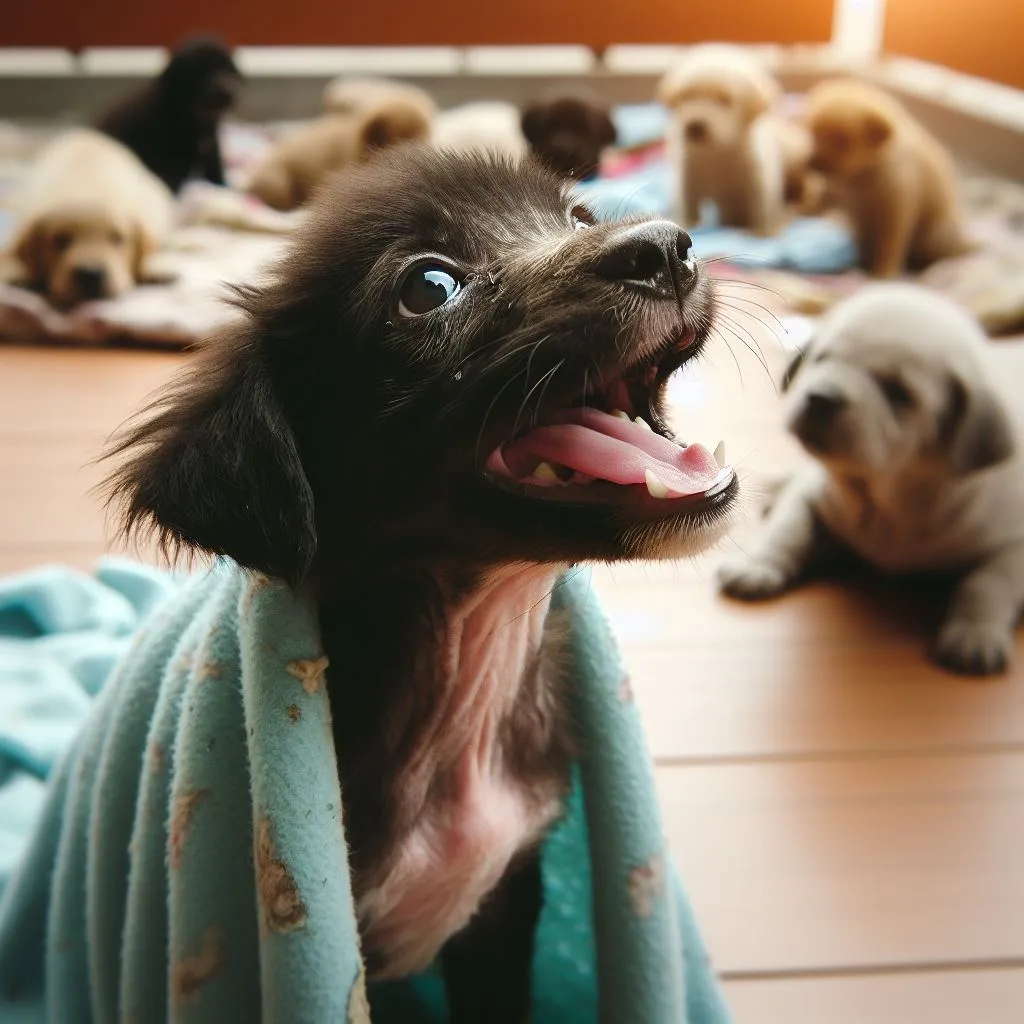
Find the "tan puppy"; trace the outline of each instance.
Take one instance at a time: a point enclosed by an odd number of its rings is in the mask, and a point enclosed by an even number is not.
[[[748,599],[768,598],[792,586],[836,554],[849,550],[884,573],[949,573],[957,582],[936,644],[936,660],[953,670],[977,674],[1002,671],[1012,654],[1014,629],[1024,605],[1024,463],[1012,423],[984,371],[985,335],[969,315],[951,301],[917,286],[891,283],[871,285],[829,311],[801,359],[787,371],[789,429],[814,458],[782,488],[761,532],[741,557],[721,567],[720,581],[727,594]]]
[[[739,47],[711,44],[694,48],[687,57],[664,76],[659,87],[659,98],[674,114],[668,140],[669,157],[676,175],[677,217],[688,227],[699,222],[701,202],[711,199],[718,209],[720,223],[770,235],[781,226],[786,192],[797,190],[810,149],[809,140],[802,140],[803,128],[789,124],[771,113],[781,93],[777,82],[755,57]]]
[[[8,257],[15,281],[43,292],[58,307],[67,308],[84,301],[118,296],[146,278],[145,260],[162,245],[173,222],[174,199],[166,185],[144,167],[131,151],[106,135],[83,128],[59,136],[40,151],[14,203],[18,219]]]
[[[871,85],[848,78],[824,82],[808,94],[806,119],[815,145],[810,166],[826,175],[828,191],[853,222],[863,265],[876,278],[893,278],[908,269],[922,269],[943,258],[965,253],[969,248],[958,207],[953,163],[943,147],[891,96]]]
[[[393,103],[417,106],[431,118],[436,114],[436,106],[430,95],[424,90],[416,86],[387,78],[341,76],[328,83],[323,92],[323,104],[325,113],[353,115],[372,109],[381,109]]]
[[[392,95],[385,102],[372,104],[362,110],[344,114],[328,114],[283,137],[255,172],[247,188],[269,206],[279,210],[291,210],[303,205],[310,199],[317,186],[331,173],[349,165],[361,162],[376,150],[405,141],[424,140],[430,136],[433,107],[412,96],[400,97]]]

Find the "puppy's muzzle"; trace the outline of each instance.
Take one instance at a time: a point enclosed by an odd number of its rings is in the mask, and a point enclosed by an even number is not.
[[[694,142],[701,142],[706,140],[709,135],[708,125],[702,120],[695,120],[687,123],[685,129],[685,135],[688,140]]]
[[[682,299],[695,283],[695,263],[690,257],[691,237],[670,221],[656,221],[624,228],[613,233],[604,243],[595,268],[596,273],[607,280],[620,283],[659,299]]]
[[[107,286],[107,276],[106,269],[100,264],[87,263],[75,266],[72,275],[75,288],[83,298],[98,298],[105,293]]]
[[[795,412],[791,420],[791,430],[804,443],[814,448],[826,449],[836,418],[846,406],[846,400],[842,395],[833,392],[815,391],[807,394],[803,402]]]

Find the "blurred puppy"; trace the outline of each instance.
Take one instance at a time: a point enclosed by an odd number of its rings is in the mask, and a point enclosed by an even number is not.
[[[814,458],[781,491],[761,533],[741,558],[721,568],[722,589],[736,598],[767,598],[793,585],[832,555],[848,550],[885,573],[937,572],[954,574],[958,581],[937,639],[936,660],[955,671],[980,674],[1003,670],[1012,654],[1014,628],[1024,604],[1024,464],[1006,411],[983,370],[984,333],[965,311],[945,298],[910,284],[875,284],[830,310],[803,356],[790,367],[783,385],[789,389],[788,428]]]
[[[382,78],[340,76],[327,84],[323,94],[324,111],[329,114],[356,115],[371,109],[380,109],[393,103],[417,106],[432,118],[436,112],[436,106],[430,95],[419,87],[391,79]]]
[[[598,171],[602,151],[616,140],[616,131],[608,105],[595,95],[581,91],[570,94],[554,93],[537,99],[523,108],[521,124],[522,133],[533,152],[542,162],[557,173],[578,180],[589,178]]]
[[[461,105],[441,111],[434,120],[432,140],[436,148],[459,152],[487,152],[505,154],[517,158],[524,156],[529,148],[521,129],[521,113],[514,104],[498,101],[480,101]]]
[[[83,301],[118,296],[145,278],[145,260],[162,245],[173,219],[173,197],[167,187],[118,142],[87,128],[61,135],[39,153],[16,200],[18,222],[10,248],[18,282],[43,292],[53,304],[64,309]]]
[[[807,123],[813,137],[812,167],[826,175],[829,191],[853,222],[864,268],[878,278],[894,278],[908,269],[920,270],[943,258],[962,254],[970,249],[959,212],[952,161],[942,146],[892,97],[872,85],[850,79],[834,79],[817,86],[807,97]]]
[[[225,182],[218,132],[221,121],[234,104],[241,81],[241,76],[227,48],[217,39],[196,38],[185,43],[175,51],[163,72],[154,80],[121,100],[96,121],[96,127],[129,147],[172,191],[177,192],[188,179],[196,177],[221,185]]]
[[[328,114],[283,137],[255,172],[247,188],[269,206],[281,210],[292,210],[307,203],[318,185],[331,173],[349,165],[362,162],[376,151],[404,141],[424,140],[429,138],[434,110],[433,101],[409,95],[390,95],[385,101],[348,114]]]
[[[755,57],[736,47],[710,43],[693,49],[684,60],[666,74],[659,85],[659,98],[674,114],[668,140],[669,157],[676,177],[676,214],[686,226],[699,222],[701,203],[707,199],[716,203],[720,224],[752,230],[768,236],[781,226],[786,191],[799,191],[802,170],[809,155],[809,142],[803,142],[800,129],[771,114],[781,94],[777,82]]]

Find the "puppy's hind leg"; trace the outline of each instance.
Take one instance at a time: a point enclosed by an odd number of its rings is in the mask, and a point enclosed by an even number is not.
[[[1014,631],[1024,605],[1024,542],[1019,542],[996,553],[966,576],[956,589],[936,643],[935,657],[939,664],[956,672],[975,675],[995,674],[1005,670],[1012,655],[1014,644]]]
[[[447,990],[451,1024],[530,1024],[532,998],[532,966],[534,938],[543,903],[543,891],[539,855],[533,853],[528,859],[510,870],[471,923],[461,932],[450,939],[442,951],[441,962]]]
[[[835,545],[814,510],[806,478],[796,475],[779,493],[760,531],[743,553],[724,562],[719,568],[718,579],[721,591],[734,598],[757,600],[774,596],[791,587],[806,575],[812,565],[822,560]]]

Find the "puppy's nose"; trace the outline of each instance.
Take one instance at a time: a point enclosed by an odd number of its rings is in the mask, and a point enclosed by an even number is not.
[[[806,396],[805,403],[804,416],[810,420],[823,421],[830,419],[846,405],[846,400],[842,395],[831,393],[811,392]]]
[[[604,244],[595,269],[598,276],[652,293],[657,297],[666,299],[680,297],[692,286],[695,275],[695,265],[690,258],[691,238],[687,233],[669,221],[655,221],[623,228],[611,235]]]
[[[76,266],[73,271],[73,280],[76,287],[83,296],[92,297],[97,297],[103,293],[106,283],[106,270],[102,265],[89,263]]]
[[[708,131],[706,123],[700,119],[687,123],[685,130],[685,135],[688,140],[697,142],[702,141],[707,137]]]

